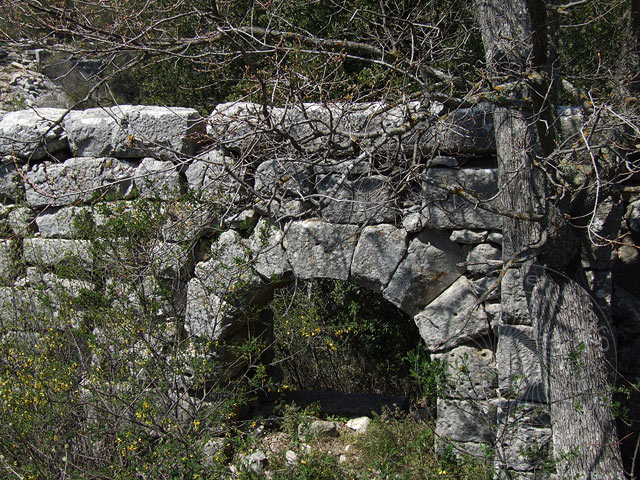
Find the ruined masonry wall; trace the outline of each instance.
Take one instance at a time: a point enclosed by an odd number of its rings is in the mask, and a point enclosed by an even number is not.
[[[139,282],[121,287],[125,296],[143,285],[150,296],[158,277],[170,283],[176,297],[157,314],[183,320],[186,332],[219,341],[243,334],[243,312],[268,298],[274,288],[294,278],[328,278],[348,280],[377,292],[414,318],[424,342],[436,357],[449,363],[450,375],[461,378],[438,404],[437,433],[459,443],[468,451],[481,453],[485,445],[496,441],[496,429],[510,402],[502,398],[517,389],[532,406],[541,401],[540,368],[530,345],[534,345],[529,325],[500,325],[500,299],[495,269],[501,265],[501,218],[449,192],[461,188],[494,205],[498,185],[490,110],[481,108],[460,110],[437,122],[422,114],[420,134],[388,135],[378,144],[366,133],[375,129],[390,132],[402,125],[406,111],[372,103],[345,112],[336,107],[305,105],[304,112],[271,109],[271,118],[285,134],[305,147],[305,155],[281,148],[259,124],[258,106],[240,103],[219,106],[209,118],[203,118],[193,109],[135,106],[67,112],[61,109],[39,109],[0,114],[0,219],[5,240],[0,241],[1,325],[4,333],[28,328],[17,320],[22,312],[34,314],[40,309],[31,291],[40,285],[74,287],[73,281],[57,277],[52,270],[72,254],[90,271],[97,254],[76,227],[78,216],[99,229],[109,217],[132,209],[138,200],[146,199],[170,214],[144,258],[149,268],[140,268]],[[516,470],[529,468],[517,450],[524,442],[547,441],[548,424],[531,422],[520,437],[504,443]],[[421,158],[405,188],[392,167],[372,161],[405,150]],[[318,154],[329,124],[338,125],[330,141],[346,145],[344,157],[330,160]],[[562,119],[566,127],[579,120],[569,109]],[[367,161],[359,152],[373,152]],[[103,254],[117,259],[116,250]],[[420,114],[419,104],[409,106]]]

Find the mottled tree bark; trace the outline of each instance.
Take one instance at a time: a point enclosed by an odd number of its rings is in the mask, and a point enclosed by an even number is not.
[[[525,290],[532,324],[536,333],[552,421],[554,457],[560,478],[624,479],[613,416],[611,412],[611,389],[608,383],[607,366],[599,332],[599,320],[594,305],[587,292],[576,280],[583,276],[571,231],[565,224],[560,207],[545,199],[544,179],[534,166],[535,161],[543,161],[553,148],[555,139],[553,129],[543,128],[555,113],[553,105],[535,100],[542,84],[546,88],[555,88],[548,63],[544,50],[545,38],[550,32],[543,10],[546,5],[542,0],[474,0],[475,9],[483,40],[488,69],[495,87],[509,85],[509,93],[514,99],[533,98],[532,113],[508,108],[494,108],[494,119],[502,205],[505,209],[522,212],[524,219],[504,218],[504,260],[516,257],[532,258],[521,265],[524,283],[518,286]],[[524,220],[531,213],[542,213],[545,219],[540,223]],[[511,323],[510,312],[503,312],[502,322]],[[535,83],[524,84],[527,78],[535,78]]]

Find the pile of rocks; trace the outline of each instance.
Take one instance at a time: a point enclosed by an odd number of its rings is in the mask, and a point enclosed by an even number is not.
[[[32,107],[58,107],[67,108],[71,102],[68,95],[50,79],[41,72],[41,62],[45,52],[41,49],[29,49],[30,45],[14,45],[0,48],[0,109],[7,110],[15,110]]]

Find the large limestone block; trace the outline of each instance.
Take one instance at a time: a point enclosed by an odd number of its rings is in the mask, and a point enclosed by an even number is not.
[[[388,285],[384,291],[383,296],[409,314],[414,315],[433,300],[458,278],[463,273],[463,268],[456,265],[464,260],[462,251],[458,245],[450,241],[447,235],[437,231],[423,230],[409,245],[406,256],[394,273]]]
[[[241,183],[237,180],[243,180],[246,172],[246,165],[242,162],[235,162],[233,158],[226,156],[222,150],[215,149],[199,155],[190,163],[185,172],[188,186],[192,193],[203,200],[212,200],[227,203],[237,201],[240,196],[242,189]]]
[[[513,325],[501,325],[498,329],[498,341],[496,355],[497,367],[499,375],[499,391],[504,398],[516,398],[536,402],[545,402],[546,398],[542,375],[542,358],[538,355],[536,341],[532,327]]]
[[[327,221],[335,223],[347,223],[356,224],[365,223],[372,224],[393,221],[395,214],[393,207],[393,194],[387,178],[378,175],[370,176],[362,176],[354,175],[344,179],[339,175],[319,176],[316,187],[319,201],[326,205],[322,210],[322,218]]]
[[[68,207],[55,207],[49,208],[38,214],[35,219],[40,235],[45,238],[77,238],[82,237],[81,232],[82,224],[89,221],[92,226],[94,223],[94,210],[90,207],[80,207],[70,206]]]
[[[432,360],[439,360],[445,367],[446,396],[452,398],[485,399],[494,397],[496,393],[497,381],[497,375],[495,357],[491,350],[466,346],[461,346],[445,353],[432,355]]]
[[[112,156],[124,158],[140,158],[152,154],[174,159],[177,155],[192,155],[205,128],[204,121],[196,110],[190,108],[124,105],[110,108],[97,108],[72,112],[65,118],[64,128],[75,156]]]
[[[302,162],[285,157],[263,162],[257,167],[255,175],[255,187],[256,191],[269,196],[273,195],[284,196],[289,196],[295,198],[303,198],[311,193],[314,187],[314,172],[308,162]]]
[[[228,148],[234,149],[243,148],[252,143],[254,147],[265,148],[268,138],[267,133],[273,129],[270,125],[279,125],[282,119],[282,109],[273,107],[264,107],[260,104],[245,102],[228,102],[216,106],[209,118],[207,125],[206,132],[212,139]]]
[[[238,233],[231,230],[222,233],[216,243],[212,245],[208,260],[197,264],[195,268],[195,277],[201,281],[202,286],[208,290],[209,294],[215,295],[234,305],[241,306],[249,305],[260,292],[263,282],[253,268],[250,250]]]
[[[407,249],[407,233],[402,229],[395,228],[391,225],[375,225],[364,228],[360,235],[354,254],[351,270],[351,278],[355,283],[362,285],[379,293],[386,287]]]
[[[4,331],[46,331],[51,328],[80,327],[83,319],[82,308],[76,301],[82,292],[93,287],[88,283],[75,280],[61,279],[51,274],[40,274],[38,283],[32,282],[28,286],[14,287],[0,287],[0,328]]]
[[[348,280],[353,254],[358,238],[358,227],[351,225],[330,224],[317,219],[312,219],[301,221],[293,222],[288,229],[283,242],[290,262],[296,276],[304,279],[313,278],[330,278],[342,280]]]
[[[257,272],[265,278],[275,280],[293,271],[289,263],[283,246],[284,232],[264,219],[261,219],[256,226],[249,241],[249,246],[252,252],[254,259],[254,267]]]
[[[87,202],[108,194],[112,198],[124,198],[130,195],[135,173],[135,166],[129,162],[112,158],[92,158],[81,157],[70,159],[62,163],[47,162],[37,165],[31,170],[25,173],[26,200],[29,205],[38,207],[45,206],[61,206],[81,202]]]
[[[241,321],[237,314],[237,310],[218,296],[211,292],[211,288],[198,278],[194,278],[189,281],[187,288],[185,323],[185,329],[190,335],[208,338],[214,340],[223,340],[230,337],[244,326],[245,322]]]
[[[502,229],[502,218],[498,215],[482,208],[483,203],[489,206],[495,207],[497,201],[498,183],[497,170],[492,168],[466,169],[430,168],[425,174],[423,187],[424,191],[423,198],[424,207],[421,211],[422,225],[440,229]],[[451,192],[451,188],[473,196],[477,201],[470,202]]]
[[[20,161],[41,159],[50,153],[66,148],[67,142],[60,125],[56,124],[62,117],[66,111],[65,109],[49,108],[38,108],[36,109],[4,113],[0,117],[0,156],[11,156]]]
[[[408,137],[409,146],[413,142],[417,141],[421,149],[429,151],[436,149],[443,154],[475,154],[490,153],[495,151],[495,138],[493,126],[493,117],[491,111],[491,106],[487,104],[476,107],[458,109],[449,112],[441,117],[434,127],[430,127],[426,132],[416,138]],[[417,134],[422,129],[417,126]]]
[[[478,296],[471,282],[465,277],[461,277],[448,288],[425,308],[413,318],[419,329],[421,336],[430,350],[435,351],[453,347],[488,334],[490,328],[487,316],[482,305],[478,303]]]
[[[90,269],[92,265],[92,256],[89,242],[85,240],[50,239],[40,238],[30,238],[23,241],[23,248],[25,261],[30,265],[42,267],[54,267],[64,262],[64,263],[73,267],[75,263],[79,268]]]
[[[455,400],[440,398],[437,401],[437,412],[436,437],[457,442],[490,443],[494,436],[495,412],[486,401]]]
[[[135,185],[142,197],[163,200],[169,200],[177,198],[181,195],[182,186],[180,176],[175,166],[172,162],[159,160],[147,157],[142,160],[135,172]]]

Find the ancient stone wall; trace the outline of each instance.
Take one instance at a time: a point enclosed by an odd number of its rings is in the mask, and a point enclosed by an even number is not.
[[[521,447],[548,441],[550,430],[542,385],[541,368],[526,310],[522,312],[522,326],[500,323],[501,308],[517,311],[522,305],[501,305],[498,279],[503,265],[495,151],[489,108],[459,109],[445,118],[435,115],[443,106],[392,107],[380,104],[350,106],[308,105],[295,109],[266,109],[249,103],[222,104],[206,119],[192,109],[143,106],[127,106],[79,111],[41,109],[10,112],[0,115],[0,191],[4,239],[0,244],[2,333],[53,327],[22,320],[39,312],[37,288],[81,288],[56,270],[73,258],[89,272],[96,263],[113,262],[113,269],[122,269],[121,244],[92,248],[103,224],[142,205],[163,212],[163,220],[136,259],[136,280],[121,286],[124,296],[152,297],[160,283],[171,288],[174,297],[155,313],[161,321],[177,320],[187,334],[222,342],[244,336],[259,323],[250,313],[268,301],[273,290],[295,279],[328,278],[346,280],[374,291],[412,316],[432,356],[446,362],[452,385],[438,402],[437,434],[481,456],[486,446],[495,447],[510,468],[524,473],[536,468],[522,453]],[[578,113],[568,108],[562,117],[565,135],[581,121]],[[611,273],[608,258],[598,272]],[[334,145],[331,157],[325,153],[327,144]]]

